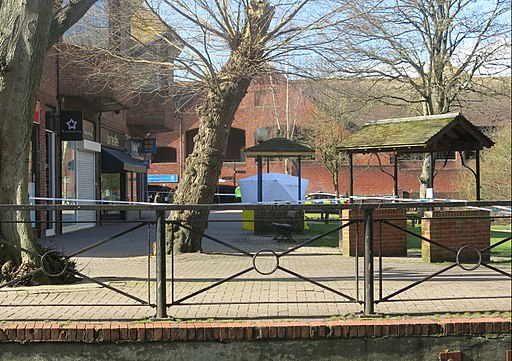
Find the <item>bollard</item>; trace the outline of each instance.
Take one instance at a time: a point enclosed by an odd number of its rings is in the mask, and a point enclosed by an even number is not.
[[[156,272],[157,270],[156,278],[157,284],[156,307],[156,318],[167,318],[166,286],[166,246],[165,211],[163,210],[156,211],[157,216],[156,237],[157,250],[156,255],[157,267]]]
[[[373,252],[373,209],[364,209],[365,238],[364,269],[364,285],[365,289],[364,298],[364,315],[370,315],[374,314],[374,275]]]

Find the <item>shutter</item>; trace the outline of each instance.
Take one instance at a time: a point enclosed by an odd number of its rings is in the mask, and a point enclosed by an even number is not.
[[[77,171],[76,175],[77,183],[77,198],[91,200],[95,199],[95,157],[95,153],[81,150],[77,150]],[[88,221],[92,223],[77,223],[78,228],[94,227],[95,217],[95,211],[77,211],[77,221],[80,222]]]

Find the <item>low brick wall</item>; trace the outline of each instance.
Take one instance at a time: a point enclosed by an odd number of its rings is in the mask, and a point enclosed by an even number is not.
[[[373,232],[374,240],[374,254],[379,256],[380,228],[382,231],[382,256],[407,256],[407,234],[404,232],[386,224],[382,223],[382,228],[376,220],[386,220],[402,228],[407,229],[406,209],[376,209],[373,214],[374,224]],[[342,229],[342,243],[343,255],[356,256],[356,243],[358,244],[358,256],[364,256],[364,222],[358,222],[358,224],[351,225]],[[346,224],[351,220],[364,220],[364,210],[352,210],[346,209],[342,211],[342,224]]]
[[[399,359],[413,359],[417,361],[446,360],[455,355],[464,360],[492,361],[504,360],[511,343],[511,319],[487,318],[483,319],[351,320],[347,321],[273,322],[179,323],[163,322],[146,323],[64,324],[51,323],[21,324],[4,324],[0,326],[0,359],[12,361],[83,361],[87,360],[106,361],[116,360],[137,361],[169,360],[178,361],[198,360],[249,361],[271,360],[280,361],[294,360],[343,361],[361,360],[370,361],[395,361]]]
[[[433,320],[428,319],[388,320],[360,320],[338,321],[298,322],[229,322],[222,323],[208,322],[183,322],[179,323],[165,322],[131,323],[73,323],[69,324],[55,323],[22,323],[4,324],[0,326],[0,343],[17,342],[21,343],[41,341],[64,342],[124,342],[171,341],[217,341],[283,339],[335,339],[426,336],[503,335],[510,334],[512,330],[511,319],[495,318],[462,318]]]
[[[450,248],[456,252],[463,246],[470,246],[480,250],[490,245],[490,223],[489,212],[485,211],[471,210],[449,210],[445,211],[431,211],[425,212],[421,228],[422,232],[422,236]],[[448,261],[452,262],[456,260],[456,253],[450,251],[426,241],[422,241],[422,259],[428,262],[439,262]],[[478,253],[472,249],[468,248],[461,252],[461,261],[468,262],[474,262],[478,257]],[[489,261],[490,257],[490,251],[482,252],[482,261]]]

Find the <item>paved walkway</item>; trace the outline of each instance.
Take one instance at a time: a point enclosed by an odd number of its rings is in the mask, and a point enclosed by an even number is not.
[[[250,232],[241,230],[240,223],[227,223],[228,219],[240,219],[240,212],[216,212],[211,218],[220,222],[210,222],[207,233],[243,251],[238,252],[209,240],[203,241],[203,253],[178,255],[174,257],[174,268],[171,272],[171,257],[168,256],[167,302],[174,305],[168,308],[169,316],[181,319],[322,319],[362,312],[363,306],[358,302],[363,296],[363,266],[361,258],[357,264],[360,282],[356,283],[356,258],[343,256],[336,248],[318,247],[303,247],[279,258],[279,268],[271,273],[276,264],[275,257],[271,252],[264,252],[254,261],[259,273],[253,267],[253,259],[242,252],[255,253],[263,249],[271,250],[279,255],[296,244],[277,243],[270,237],[255,236]],[[145,226],[120,238],[74,256],[79,271],[90,278],[73,285],[56,286],[24,287],[0,290],[0,319],[8,321],[67,320],[103,321],[140,319],[155,316],[155,309],[137,301],[155,304],[155,257],[149,255],[150,244],[154,241],[154,227]],[[388,315],[417,315],[511,310],[511,279],[484,266],[470,272],[455,267],[450,270],[375,306],[376,313]],[[375,298],[384,297],[444,268],[448,264],[425,264],[417,257],[384,258],[382,292],[376,274],[375,285]],[[110,237],[135,224],[112,224],[44,239],[45,244],[70,254],[100,240]],[[194,296],[188,296],[237,274],[233,279]],[[492,264],[497,268],[510,273],[510,262]],[[106,288],[95,282],[102,282],[113,289]],[[377,261],[374,268],[378,272]],[[136,300],[121,293],[133,296]]]

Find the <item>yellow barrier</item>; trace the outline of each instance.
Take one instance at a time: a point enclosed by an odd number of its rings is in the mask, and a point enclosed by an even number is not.
[[[252,210],[243,210],[242,213],[242,229],[245,230],[249,230],[253,231],[254,229],[254,211]]]
[[[252,210],[243,210],[242,213],[242,229],[245,230],[254,231],[254,211]],[[305,230],[309,229],[309,225],[305,220],[304,222],[304,230]]]

